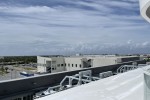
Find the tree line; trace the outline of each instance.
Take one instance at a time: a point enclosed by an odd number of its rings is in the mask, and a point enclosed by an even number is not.
[[[32,63],[36,63],[37,61],[37,57],[35,56],[8,56],[6,57],[2,58],[4,59],[0,59],[0,63],[12,62],[16,63],[14,62],[19,63],[17,62],[23,63],[27,63],[25,64]]]

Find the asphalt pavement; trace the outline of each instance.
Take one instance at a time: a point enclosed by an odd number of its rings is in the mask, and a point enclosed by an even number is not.
[[[20,78],[26,77],[22,75],[20,75],[20,72],[24,71],[28,72],[28,71],[23,69],[21,66],[17,67],[15,67],[12,65],[6,65],[5,67],[4,65],[4,69],[6,66],[8,69],[8,73],[7,73],[0,75],[0,81],[7,80],[15,79]]]

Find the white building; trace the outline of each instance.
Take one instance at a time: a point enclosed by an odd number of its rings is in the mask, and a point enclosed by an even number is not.
[[[80,56],[76,56],[74,57],[65,57],[66,69],[68,71],[78,70],[81,69],[85,68],[92,67],[91,64],[92,66],[91,61],[92,60],[85,57]]]
[[[133,56],[106,56],[98,55],[100,56],[96,55],[97,56],[93,55],[86,55],[82,56],[77,56],[63,57],[57,56],[59,57],[43,57],[37,56],[37,61],[38,65],[37,67],[37,71],[41,73],[46,72],[52,73],[56,72],[67,71],[79,70],[85,68],[94,67],[98,67],[110,65],[126,62],[131,61],[140,60],[139,57]]]
[[[0,56],[0,59],[4,59],[4,57],[2,56]]]
[[[38,61],[37,71],[42,73],[43,72],[47,72],[51,73],[64,71],[65,70],[65,66],[64,63],[65,65],[64,57],[43,57],[37,56],[37,63]]]

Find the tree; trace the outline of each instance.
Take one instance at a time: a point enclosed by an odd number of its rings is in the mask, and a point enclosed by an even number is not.
[[[1,66],[1,71],[4,72],[4,66]]]
[[[8,68],[8,67],[5,67],[6,74],[8,71],[7,72]]]

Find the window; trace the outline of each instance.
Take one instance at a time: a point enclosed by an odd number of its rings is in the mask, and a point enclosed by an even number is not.
[[[81,65],[80,63],[80,67],[81,69]]]
[[[54,68],[51,69],[54,70]]]
[[[43,64],[43,66],[46,66],[46,64]]]
[[[76,66],[77,68],[77,63]]]
[[[73,63],[72,66],[73,68]]]
[[[60,64],[56,65],[59,67],[60,67]]]
[[[68,67],[70,67],[70,64],[68,64]]]
[[[66,62],[65,65],[63,66],[66,66]]]
[[[63,64],[60,65],[63,66]]]

